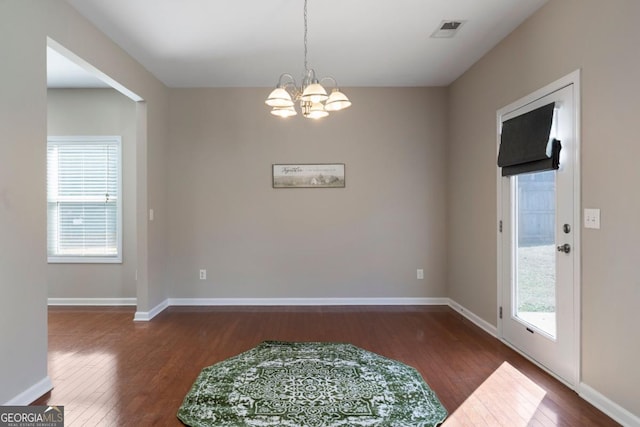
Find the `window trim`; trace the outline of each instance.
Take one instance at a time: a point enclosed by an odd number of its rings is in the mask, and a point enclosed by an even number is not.
[[[47,148],[52,141],[54,143],[65,142],[73,144],[88,143],[115,143],[118,147],[118,155],[117,162],[118,168],[117,177],[118,181],[117,186],[118,192],[116,212],[117,218],[116,222],[117,242],[117,254],[112,256],[96,255],[74,256],[54,255],[49,255],[47,250],[47,262],[53,264],[85,264],[89,263],[104,264],[121,264],[123,261],[123,208],[122,173],[123,165],[122,158],[123,154],[121,136],[113,135],[106,136],[47,136]],[[47,241],[49,238],[49,221],[47,218]],[[46,192],[47,204],[49,201],[49,191],[47,186]],[[47,157],[47,177],[48,175],[48,155]]]

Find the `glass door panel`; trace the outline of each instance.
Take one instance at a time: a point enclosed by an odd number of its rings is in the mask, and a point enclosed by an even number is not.
[[[555,246],[556,236],[556,171],[546,171],[513,177],[516,191],[515,216],[516,221],[515,234],[515,241],[517,249],[514,260],[516,265],[514,285],[513,316],[526,324],[555,339],[556,335],[556,250]]]

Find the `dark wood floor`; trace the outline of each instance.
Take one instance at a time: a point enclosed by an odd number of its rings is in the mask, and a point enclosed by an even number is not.
[[[245,308],[233,307],[201,308],[171,307],[149,322],[133,322],[133,308],[89,308],[51,307],[49,311],[49,373],[55,389],[33,403],[65,406],[66,426],[86,425],[125,426],[180,426],[176,413],[184,396],[202,368],[249,349],[264,340],[348,342],[415,367],[435,392],[450,414],[445,426],[476,425],[589,426],[612,426],[618,424],[580,398],[572,391],[447,307],[279,307]]]

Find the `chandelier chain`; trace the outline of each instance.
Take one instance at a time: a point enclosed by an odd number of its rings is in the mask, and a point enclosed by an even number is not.
[[[308,50],[307,43],[307,31],[308,26],[307,19],[307,0],[305,0],[304,3],[304,64],[305,74],[308,70],[307,55]]]

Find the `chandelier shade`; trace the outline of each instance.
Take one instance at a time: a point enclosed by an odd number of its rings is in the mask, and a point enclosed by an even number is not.
[[[327,93],[323,86],[318,83],[312,83],[305,88],[300,98],[304,102],[318,103],[326,100],[328,97]]]
[[[319,102],[314,103],[310,103],[309,107],[305,110],[303,110],[303,116],[307,118],[316,119],[322,118],[328,116],[329,114],[324,108],[323,104]]]
[[[271,114],[284,118],[297,115],[295,106],[297,102],[304,118],[316,119],[328,116],[330,112],[339,111],[351,106],[351,102],[346,95],[339,90],[335,78],[328,76],[318,80],[314,69],[308,67],[307,56],[307,35],[308,31],[307,18],[307,6],[308,0],[304,0],[304,72],[300,87],[293,76],[287,73],[282,74],[275,89],[271,92],[265,102],[267,106],[272,107]],[[333,89],[330,96],[321,82],[329,79],[333,84]]]
[[[293,107],[294,103],[292,99],[290,94],[282,87],[277,87],[279,88],[274,89],[269,96],[265,102],[268,106],[281,108],[282,107]]]
[[[324,105],[325,111],[339,111],[343,109],[348,108],[351,104],[350,100],[341,92],[337,89],[334,89],[329,96]]]
[[[279,117],[285,118],[297,115],[298,114],[292,104],[291,106],[285,107],[273,107],[271,111],[271,115],[272,114]]]

